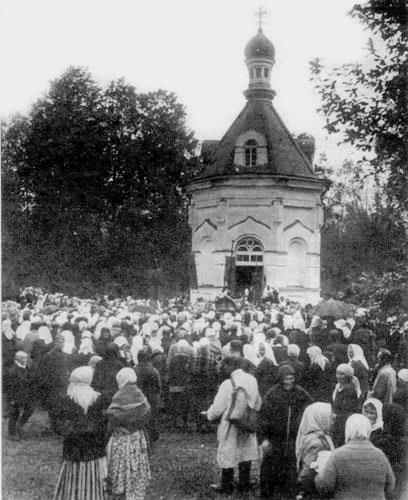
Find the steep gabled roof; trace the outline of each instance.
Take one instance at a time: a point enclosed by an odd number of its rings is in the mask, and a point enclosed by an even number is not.
[[[268,173],[273,175],[317,179],[317,175],[314,173],[312,165],[303,153],[284,124],[270,101],[266,99],[249,99],[246,105],[220,141],[214,155],[214,161],[206,165],[200,177],[208,177],[220,175],[227,175],[245,173]],[[234,166],[235,147],[237,138],[249,130],[253,130],[263,135],[267,143],[267,153],[268,161],[267,165],[251,167]]]

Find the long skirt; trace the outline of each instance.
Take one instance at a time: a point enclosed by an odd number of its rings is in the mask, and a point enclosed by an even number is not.
[[[107,470],[106,457],[82,462],[64,461],[62,465],[54,495],[54,500],[66,500],[70,499],[81,500],[107,500],[106,487]]]
[[[108,469],[108,487],[110,495],[115,499],[132,500],[144,500],[146,491],[150,478],[150,470],[147,441],[143,430],[139,430],[133,433],[126,433],[119,431],[115,431],[111,437],[107,447]]]

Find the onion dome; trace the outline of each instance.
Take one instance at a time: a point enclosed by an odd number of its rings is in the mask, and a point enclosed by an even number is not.
[[[259,28],[258,32],[247,44],[245,48],[244,53],[246,60],[257,58],[266,58],[275,61],[275,49],[273,45],[269,39],[264,35],[261,28]]]

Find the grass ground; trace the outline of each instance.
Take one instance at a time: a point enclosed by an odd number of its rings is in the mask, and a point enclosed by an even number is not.
[[[219,496],[209,491],[209,485],[218,480],[218,471],[215,463],[216,449],[216,440],[215,433],[178,432],[169,425],[165,425],[158,442],[155,446],[151,459],[152,478],[146,500],[194,500],[222,498],[226,500],[239,499],[257,499],[256,492],[245,495]],[[47,418],[45,412],[36,412],[25,427],[25,438],[18,442],[8,440],[5,431],[5,421],[3,421],[3,500],[46,500],[52,498],[61,462],[62,450],[62,440],[49,432]],[[254,481],[259,474],[257,469],[252,472]]]

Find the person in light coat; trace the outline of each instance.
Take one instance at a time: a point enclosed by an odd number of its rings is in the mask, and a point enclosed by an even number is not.
[[[221,384],[215,397],[213,403],[207,411],[203,412],[211,422],[220,419],[217,434],[218,445],[217,456],[217,464],[221,469],[221,485],[210,485],[216,492],[232,492],[233,488],[234,467],[239,467],[239,490],[246,490],[250,489],[250,481],[251,461],[259,459],[257,438],[255,433],[247,432],[240,429],[227,420],[227,416],[233,393],[232,377],[236,386],[246,389],[248,406],[256,410],[261,408],[261,400],[258,390],[258,384],[256,378],[239,368],[239,358],[229,356],[223,360],[223,369],[229,377]]]

